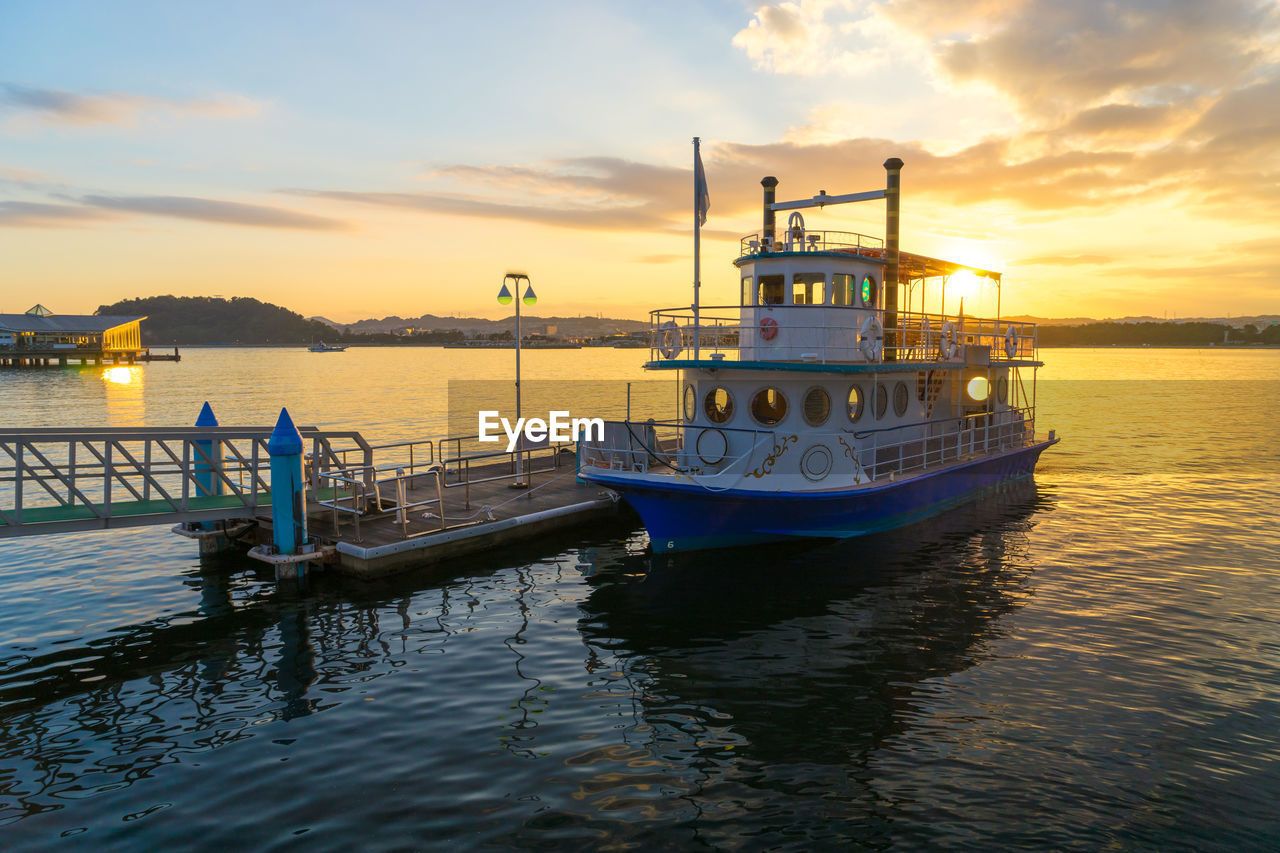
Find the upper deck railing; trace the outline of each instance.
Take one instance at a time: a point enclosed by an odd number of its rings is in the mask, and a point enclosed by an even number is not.
[[[887,324],[884,310],[827,306],[775,305],[767,306],[702,306],[696,319],[690,307],[651,311],[651,362],[680,362],[693,360],[843,363],[921,362],[962,363],[1036,360],[1037,350],[1037,325],[992,319],[898,311],[892,325]]]
[[[879,258],[883,251],[883,239],[854,232],[826,231],[809,230],[797,227],[777,228],[775,235],[771,238],[760,231],[740,238],[739,258],[764,253],[788,252],[835,251],[853,252]]]

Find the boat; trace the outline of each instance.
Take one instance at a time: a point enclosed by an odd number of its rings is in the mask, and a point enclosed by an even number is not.
[[[809,538],[848,538],[908,525],[1032,475],[1042,452],[1060,439],[1036,432],[1035,383],[1039,362],[1035,324],[1000,320],[1001,272],[900,251],[898,229],[902,160],[890,158],[884,190],[777,202],[775,176],[763,178],[763,229],[741,238],[735,264],[741,284],[738,305],[704,307],[694,306],[651,311],[648,369],[674,375],[678,410],[670,421],[605,421],[603,432],[580,443],[580,477],[618,493],[641,516],[655,554]],[[886,201],[885,238],[807,228],[801,209],[878,199]],[[995,286],[995,317],[968,316],[962,307],[948,311],[947,282],[953,291]],[[784,229],[776,222],[777,211],[793,210]]]
[[[345,345],[329,345],[322,341],[321,341],[308,348],[310,352],[343,352],[348,347]]]

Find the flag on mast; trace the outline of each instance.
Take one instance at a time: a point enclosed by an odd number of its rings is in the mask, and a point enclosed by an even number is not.
[[[695,146],[695,188],[697,211],[699,225],[705,225],[710,204],[709,193],[704,169],[698,148]]]

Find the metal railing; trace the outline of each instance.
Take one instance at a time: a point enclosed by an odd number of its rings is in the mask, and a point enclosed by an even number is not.
[[[655,362],[692,360],[696,351],[700,359],[758,361],[795,361],[829,363],[879,363],[889,360],[923,362],[949,362],[1018,361],[1036,358],[1038,346],[1036,324],[898,310],[894,324],[886,325],[886,312],[880,309],[814,305],[769,305],[761,306],[701,306],[696,322],[689,306],[651,311],[650,359]]]
[[[333,532],[335,536],[340,533],[342,513],[353,517],[356,541],[362,541],[361,519],[371,515],[393,513],[401,529],[402,537],[407,539],[446,529],[448,525],[445,516],[443,493],[443,467],[437,463],[433,463],[420,472],[408,473],[400,466],[358,466],[349,469],[321,472],[318,477],[332,485],[331,497],[316,501],[320,505],[328,508],[332,511]],[[438,511],[433,514],[439,521],[439,529],[409,533],[409,512],[435,505]],[[435,497],[419,499],[411,497],[410,492],[416,487],[417,479],[431,476],[435,485]],[[389,501],[383,494],[383,488],[390,488],[393,496]]]
[[[349,465],[341,451],[335,457],[343,462],[337,469],[317,471],[316,478],[333,486],[330,496],[317,502],[332,511],[334,535],[339,533],[344,514],[353,517],[357,541],[361,538],[360,520],[395,515],[405,539],[450,528],[445,519],[445,492],[450,489],[463,489],[462,508],[471,510],[471,486],[520,479],[527,488],[533,488],[538,475],[558,471],[576,448],[575,442],[522,443],[516,450],[494,449],[493,443],[480,441],[477,434],[430,439],[394,442],[369,446],[368,464]],[[434,505],[440,524],[436,530],[408,533],[409,512]],[[436,497],[418,498],[412,494],[420,477],[432,477]]]
[[[739,257],[768,253],[787,252],[838,251],[863,254],[869,257],[880,257],[883,249],[883,239],[854,232],[826,231],[810,230],[798,227],[778,227],[771,238],[762,231],[741,237]]]
[[[607,422],[603,440],[581,442],[581,466],[630,473],[654,474],[704,482],[709,488],[720,489],[757,485],[778,474],[800,477],[800,453],[793,451],[800,436],[779,431],[728,428],[677,423]],[[867,485],[1034,444],[1034,406],[881,428],[804,433],[805,447],[824,446],[831,455],[833,477],[814,484],[812,488]],[[710,455],[702,445],[704,434],[720,434]]]
[[[273,427],[182,428],[0,429],[0,536],[6,536],[252,515],[270,492],[268,443]],[[317,472],[327,466],[338,467],[340,454],[358,451],[371,461],[371,452],[358,432],[303,427],[299,431],[311,448],[307,456],[308,476],[314,489],[318,485]]]

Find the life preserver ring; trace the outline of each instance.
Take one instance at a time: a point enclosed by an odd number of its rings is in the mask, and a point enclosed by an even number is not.
[[[1019,337],[1014,326],[1010,325],[1007,329],[1005,337],[1004,349],[1008,358],[1012,359],[1016,357],[1019,347]]]
[[[940,352],[944,360],[950,360],[955,358],[959,355],[960,349],[957,332],[955,325],[949,321],[943,324],[941,333]]]
[[[706,465],[716,465],[723,461],[728,449],[728,444],[726,436],[721,430],[714,428],[710,428],[700,431],[695,442],[695,451],[701,461]]]
[[[883,352],[883,328],[875,315],[869,315],[863,323],[860,329],[858,346],[867,361],[878,362]]]
[[[679,355],[682,350],[682,336],[678,324],[673,320],[668,320],[660,326],[661,332],[659,350],[664,358],[670,360]]]
[[[768,341],[775,339],[778,334],[779,326],[776,320],[771,317],[764,317],[760,322],[759,327],[760,335],[763,340]]]

